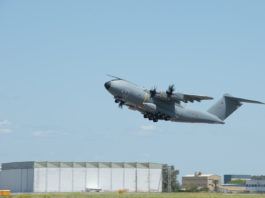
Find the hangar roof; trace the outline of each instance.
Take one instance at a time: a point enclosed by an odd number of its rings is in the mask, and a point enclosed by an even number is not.
[[[2,166],[2,170],[17,169],[22,169],[43,168],[142,168],[157,169],[161,169],[163,165],[164,164],[154,163],[149,163],[129,162],[46,162],[48,161],[42,162],[28,161],[26,162],[19,162],[3,163]]]

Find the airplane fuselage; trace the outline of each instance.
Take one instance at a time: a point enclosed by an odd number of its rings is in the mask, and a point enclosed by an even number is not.
[[[214,115],[207,112],[203,112],[187,108],[182,106],[178,103],[171,101],[163,101],[159,99],[151,97],[150,91],[146,89],[124,80],[119,79],[115,79],[106,83],[105,84],[106,89],[112,94],[117,102],[121,102],[129,107],[130,109],[139,111],[143,114],[145,118],[148,118],[156,116],[160,120],[168,120],[178,122],[201,123],[209,123],[214,124],[218,123],[220,124],[224,124],[224,122]],[[157,94],[163,94],[162,92]]]

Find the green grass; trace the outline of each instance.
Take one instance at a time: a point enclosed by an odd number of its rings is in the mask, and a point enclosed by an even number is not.
[[[232,194],[210,193],[177,193],[165,194],[167,193],[159,194],[161,193],[153,194],[148,194],[150,193],[142,194],[126,193],[121,195],[117,193],[97,193],[93,194],[83,193],[64,193],[60,194],[17,194],[9,196],[11,198],[265,198],[265,194],[259,194],[255,195],[247,194],[239,195],[241,194]]]

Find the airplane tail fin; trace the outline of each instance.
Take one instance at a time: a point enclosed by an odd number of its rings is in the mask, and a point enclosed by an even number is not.
[[[218,101],[211,107],[208,110],[208,112],[214,115],[215,115],[222,120],[224,120],[230,115],[243,104],[241,102],[253,103],[258,104],[264,104],[264,103],[257,101],[240,98],[234,97],[228,94],[224,94],[222,98]]]

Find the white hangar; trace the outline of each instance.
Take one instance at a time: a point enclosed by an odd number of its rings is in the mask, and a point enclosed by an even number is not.
[[[34,192],[38,193],[47,192],[82,192],[95,190],[105,192],[116,192],[120,190],[124,190],[128,192],[162,192],[162,164],[152,163],[123,163],[101,162],[15,162],[13,163],[3,163],[0,173],[0,189],[11,190],[11,192]]]

